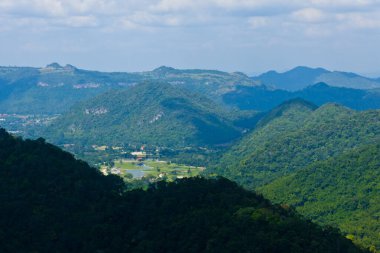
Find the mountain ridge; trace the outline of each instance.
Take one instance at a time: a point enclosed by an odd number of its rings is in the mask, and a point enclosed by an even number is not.
[[[374,141],[374,136],[380,136],[380,110],[364,111],[355,111],[343,106],[332,103],[324,105],[316,109],[305,106],[293,102],[291,107],[279,114],[275,111],[281,111],[281,105],[267,114],[270,120],[266,120],[265,116],[261,119],[265,124],[258,122],[257,127],[247,134],[224,155],[215,169],[221,174],[237,181],[246,186],[254,188],[270,182],[279,177],[298,170],[313,161],[327,159],[353,147]]]
[[[264,85],[290,91],[302,90],[308,86],[320,82],[325,82],[331,86],[351,88],[362,89],[371,89],[380,87],[380,83],[378,79],[365,77],[352,72],[334,71],[330,71],[323,68],[312,68],[303,66],[299,66],[284,72],[270,71],[251,78],[254,80],[259,81]]]
[[[254,86],[258,84],[247,76],[240,73],[230,73],[213,70],[181,70],[163,66],[152,71],[138,72],[105,72],[84,70],[68,64],[63,67],[57,63],[53,63],[41,68],[23,67],[0,67],[0,107],[3,113],[38,114],[52,114],[61,113],[65,111],[76,103],[95,96],[111,89],[122,89],[146,81],[157,81],[168,82],[174,85],[204,94],[214,100],[218,100],[221,95],[233,89],[237,84],[241,85]],[[45,106],[47,102],[50,106]]]
[[[47,129],[46,136],[62,136],[50,139],[55,143],[74,143],[80,140],[92,145],[102,145],[106,143],[114,145],[123,145],[127,143],[139,146],[146,144],[151,145],[177,147],[183,147],[197,145],[212,145],[227,142],[240,135],[239,127],[234,126],[233,120],[229,118],[229,111],[204,96],[192,93],[168,83],[158,82],[146,82],[123,90],[111,91],[84,102],[74,107],[67,113],[58,118]],[[54,134],[50,134],[51,130]]]
[[[237,86],[234,90],[224,94],[222,98],[225,104],[238,107],[243,110],[256,110],[265,111],[270,110],[284,102],[298,97],[311,102],[317,105],[322,105],[326,103],[333,102],[358,110],[379,109],[380,107],[380,93],[378,89],[364,90],[341,87],[334,87],[322,82],[311,85],[309,85],[304,89],[297,91],[276,90],[265,86],[250,87],[244,86]]]

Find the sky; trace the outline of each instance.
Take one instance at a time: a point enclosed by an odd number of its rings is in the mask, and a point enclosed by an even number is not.
[[[297,66],[323,67],[332,70],[350,71],[373,76],[380,75],[380,0],[0,0],[0,66],[32,66],[41,67],[53,62],[72,65],[86,69],[106,71],[137,71],[150,70],[163,65],[184,69],[194,68],[244,72],[248,74],[256,74],[270,70],[284,71]]]

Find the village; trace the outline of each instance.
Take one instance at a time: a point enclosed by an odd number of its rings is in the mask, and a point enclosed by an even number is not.
[[[182,179],[182,178],[198,176],[201,172],[205,170],[205,167],[199,167],[180,164],[173,163],[169,161],[164,161],[159,159],[158,151],[151,153],[145,151],[143,145],[140,150],[131,152],[131,158],[127,159],[116,159],[109,165],[104,165],[100,166],[101,172],[106,175],[112,174],[117,175],[127,180],[146,179],[152,182],[159,180],[173,181],[177,179]]]
[[[9,133],[20,135],[26,135],[30,129],[35,128],[39,128],[47,125],[57,118],[59,116],[58,114],[54,115],[44,115],[24,114],[1,113],[0,114],[0,126],[7,129]]]

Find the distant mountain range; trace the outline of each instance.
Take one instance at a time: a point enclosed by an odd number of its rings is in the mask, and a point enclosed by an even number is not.
[[[334,102],[341,103],[354,109],[380,108],[379,104],[380,84],[379,79],[366,78],[352,73],[340,72],[332,72],[321,68],[315,69],[304,67],[299,67],[284,73],[278,73],[273,71],[251,78],[240,72],[228,73],[220,71],[195,69],[191,70],[181,70],[163,66],[151,71],[130,73],[122,72],[104,72],[83,70],[70,65],[62,66],[56,63],[52,63],[42,68],[20,67],[0,67],[0,113],[37,114],[57,114],[62,113],[78,102],[92,98],[109,90],[120,89],[146,81],[166,82],[176,87],[184,88],[196,93],[202,94],[219,103],[224,103],[244,109],[268,110],[289,99],[296,97],[301,97],[312,101],[317,104],[321,104],[325,102]],[[312,85],[322,82],[333,88],[319,87],[318,89]],[[372,88],[379,88],[379,90],[363,91]],[[338,87],[344,87],[341,91]],[[356,88],[350,90],[346,88]]]
[[[354,73],[335,71],[331,71],[321,68],[297,67],[288,71],[281,73],[274,71],[270,71],[254,77],[252,79],[259,82],[264,85],[277,89],[281,89],[291,91],[301,90],[311,85],[318,83],[323,82],[331,86],[359,89],[369,89],[380,88],[380,79],[375,79],[364,77]]]
[[[145,81],[154,81],[167,82],[177,86],[190,89],[193,92],[198,92],[218,101],[221,95],[233,89],[236,84],[251,86],[258,84],[247,76],[241,73],[228,73],[219,71],[207,70],[178,70],[167,67],[161,67],[151,71],[135,73],[105,72],[82,70],[71,65],[61,66],[56,63],[52,63],[43,68],[19,67],[0,67],[0,111],[3,113],[19,113],[48,114],[61,113],[67,110],[76,103],[87,99],[112,89],[121,89]]]
[[[237,107],[244,110],[255,110],[264,111],[269,110],[279,105],[285,101],[295,98],[302,98],[318,105],[322,105],[331,102],[338,103],[347,107],[358,110],[375,109],[380,108],[380,89],[363,90],[357,89],[330,86],[325,83],[318,83],[298,91],[289,91],[269,88],[266,86],[258,86],[252,87],[242,86],[238,86],[232,91],[225,93],[222,97],[225,104]]]

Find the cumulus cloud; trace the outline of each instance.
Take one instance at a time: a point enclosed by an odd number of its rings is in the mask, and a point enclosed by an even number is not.
[[[207,25],[225,21],[232,17],[238,26],[247,22],[254,28],[263,27],[269,22],[265,16],[277,16],[279,22],[298,22],[319,23],[335,16],[335,22],[356,22],[359,27],[377,27],[377,21],[371,19],[374,17],[359,17],[362,14],[346,16],[347,8],[360,8],[361,13],[380,8],[379,1],[373,0],[291,0],[287,1],[273,0],[1,0],[0,5],[0,15],[39,19],[46,18],[47,23],[53,26],[57,24],[50,18],[58,18],[62,20],[61,24],[66,24],[73,27],[111,25],[123,19],[126,26],[130,27],[153,26],[184,26],[196,23]]]
[[[268,17],[256,16],[254,17],[250,17],[248,20],[248,22],[251,28],[254,29],[265,27],[269,24],[269,19]]]
[[[358,13],[345,13],[337,14],[336,16],[341,28],[346,28],[346,29],[350,28],[361,29],[376,29],[380,28],[380,11],[374,11],[376,12]]]
[[[292,17],[296,20],[303,22],[310,22],[312,23],[319,22],[323,21],[326,17],[326,14],[322,11],[318,9],[312,8],[304,8],[306,9],[301,9],[296,11],[292,13]]]
[[[380,27],[380,0],[211,0],[0,0],[0,36],[9,40],[9,45],[20,38],[27,40],[22,48],[26,50],[46,48],[55,43],[72,39],[68,44],[74,49],[80,40],[86,45],[97,43],[93,47],[95,51],[97,45],[100,52],[104,47],[117,51],[117,48],[124,50],[124,40],[133,44],[133,53],[139,46],[146,45],[140,51],[144,53],[150,50],[152,54],[167,50],[190,51],[185,59],[196,58],[192,50],[201,50],[207,45],[204,55],[220,49],[219,54],[230,53],[233,58],[235,49],[242,48],[253,51],[258,48],[264,53],[266,48],[272,53],[273,47],[284,48],[296,46],[295,55],[302,44],[309,45],[314,41],[317,45],[321,45],[324,39],[329,42],[334,41],[353,41],[363,38],[363,33],[369,30],[377,32]],[[369,44],[378,39],[366,40]],[[106,37],[99,33],[107,33]],[[64,43],[62,49],[68,46]],[[19,56],[24,60],[24,54]],[[373,32],[374,36],[379,33]]]

